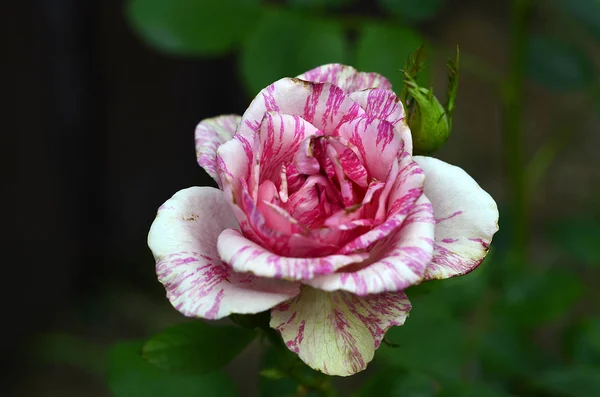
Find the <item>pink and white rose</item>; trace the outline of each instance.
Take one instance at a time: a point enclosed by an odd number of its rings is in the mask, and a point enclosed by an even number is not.
[[[196,187],[181,190],[160,207],[147,239],[156,260],[157,275],[174,307],[187,316],[218,320],[233,313],[249,314],[271,309],[271,326],[280,332],[287,346],[312,368],[333,375],[350,375],[365,369],[389,327],[404,324],[411,305],[403,290],[424,281],[462,275],[473,270],[482,261],[497,230],[498,210],[495,202],[464,170],[431,157],[412,156],[412,141],[403,106],[387,79],[375,73],[362,73],[343,65],[330,63],[293,78],[283,78],[262,90],[242,116],[227,115],[201,121],[195,133],[198,163],[214,178],[220,188]]]

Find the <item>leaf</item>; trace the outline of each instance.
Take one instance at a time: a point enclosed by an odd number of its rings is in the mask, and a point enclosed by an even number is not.
[[[400,347],[394,348],[383,346],[378,350],[376,357],[392,365],[403,368],[409,371],[418,371],[440,379],[455,379],[460,376],[460,372],[465,356],[463,350],[464,338],[466,330],[463,323],[453,315],[451,307],[435,293],[415,298],[407,291],[413,306],[409,317],[404,325],[400,327],[392,327],[387,333],[387,337]]]
[[[507,392],[497,388],[492,387],[483,383],[477,382],[469,382],[445,388],[438,394],[436,394],[436,397],[507,397],[511,396]]]
[[[444,4],[444,0],[379,0],[380,6],[385,10],[391,13],[402,17],[408,20],[418,21],[432,18],[438,13]]]
[[[594,79],[594,73],[591,61],[587,58],[586,54],[578,50],[574,45],[550,36],[531,36],[527,44],[528,50],[528,73],[532,80],[553,90],[560,91],[578,90],[588,85]]]
[[[347,59],[347,45],[341,25],[337,21],[318,18],[283,10],[270,10],[265,13],[258,23],[257,27],[247,38],[244,43],[241,54],[241,73],[249,93],[255,94],[263,88],[277,80],[284,77],[293,77],[320,65],[330,63],[345,63]]]
[[[36,356],[45,362],[67,364],[79,369],[83,369],[94,374],[104,374],[106,366],[106,349],[80,337],[66,334],[48,334],[41,335],[35,340],[34,347]]]
[[[506,288],[506,296],[501,302],[501,309],[507,319],[517,326],[529,327],[548,323],[556,320],[567,313],[574,305],[582,294],[584,287],[578,276],[565,269],[551,268],[542,273],[531,274],[521,276]]]
[[[370,397],[374,396],[381,397],[394,397],[398,396],[407,397],[430,397],[437,396],[437,382],[432,378],[423,374],[412,372],[401,373],[396,368],[393,368],[382,371],[380,370],[363,385],[355,397]]]
[[[237,395],[233,384],[229,378],[221,372],[216,372],[200,376],[178,375],[166,372],[146,362],[141,356],[143,341],[123,342],[116,344],[109,350],[108,384],[112,394],[116,397],[232,397]]]
[[[356,66],[359,70],[367,72],[376,72],[381,74],[390,80],[396,93],[400,93],[403,86],[403,75],[400,70],[404,66],[407,59],[412,53],[424,43],[424,39],[416,32],[410,29],[381,24],[369,23],[364,25],[361,31],[357,47],[357,57]],[[418,81],[422,85],[426,85],[429,80],[429,69],[427,61]]]
[[[129,0],[127,4],[126,13],[129,22],[133,28],[143,39],[150,46],[162,52],[181,55],[219,55],[231,50],[252,30],[255,21],[260,15],[260,0],[221,0],[215,1],[193,0]]]
[[[252,330],[230,326],[211,326],[200,321],[195,321],[174,326],[150,338],[143,346],[143,357],[149,362],[165,370],[180,373],[203,373],[217,369],[227,364],[243,350],[255,337],[256,333]]]
[[[538,387],[546,391],[553,396],[576,397],[596,397],[600,395],[600,367],[595,367],[576,366],[574,367],[568,367],[547,371],[537,375],[532,379],[534,384]]]

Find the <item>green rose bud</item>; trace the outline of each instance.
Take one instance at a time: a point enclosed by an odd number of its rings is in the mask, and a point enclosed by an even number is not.
[[[415,154],[429,154],[437,150],[443,146],[449,137],[450,133],[450,125],[446,111],[444,108],[433,94],[433,90],[419,87],[413,82],[408,80],[404,82],[411,97],[408,104],[408,114],[407,121],[412,133],[414,150]]]
[[[415,81],[419,72],[423,66],[422,46],[408,59],[406,67],[403,72],[405,77],[403,95],[407,109],[407,123],[410,127],[413,138],[414,153],[428,155],[442,147],[448,139],[451,131],[453,114],[458,85],[458,68],[459,54],[457,49],[456,61],[449,60],[447,66],[449,73],[449,80],[446,107],[443,106],[433,94],[433,88],[427,89],[419,86]]]

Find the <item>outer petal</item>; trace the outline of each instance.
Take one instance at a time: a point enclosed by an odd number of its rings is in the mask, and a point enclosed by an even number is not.
[[[345,290],[361,296],[389,291],[401,291],[410,286],[420,283],[431,260],[433,252],[433,241],[435,224],[431,205],[425,196],[421,196],[400,228],[394,233],[374,246],[370,253],[370,260],[356,267],[350,266],[333,274],[318,277],[302,282],[317,288],[328,291]]]
[[[271,314],[271,327],[279,330],[289,349],[297,353],[302,360],[311,367],[330,375],[348,376],[364,370],[373,357],[387,329],[392,325],[403,325],[411,306],[404,292],[385,293],[360,297],[344,292],[329,293],[305,287],[299,296],[272,309]]]
[[[299,285],[283,281],[261,278],[248,274],[235,273],[232,268],[220,260],[217,251],[217,238],[223,229],[237,226],[236,221],[220,190],[207,187],[192,187],[179,192],[161,206],[149,232],[148,243],[157,262],[157,273],[159,280],[166,288],[168,298],[174,307],[187,316],[214,319],[222,318],[232,313],[257,313],[268,309],[298,294]]]
[[[399,97],[392,90],[377,88],[372,88],[351,93],[350,97],[361,105],[368,117],[376,118],[387,121],[393,124],[396,132],[400,136],[404,142],[404,150],[412,155],[412,137],[411,132],[405,120],[405,110]]]
[[[414,160],[420,165],[425,174],[424,194],[429,198],[433,206],[436,220],[435,235],[435,248],[432,262],[426,272],[426,279],[439,279],[451,277],[468,273],[478,266],[486,255],[493,236],[498,229],[498,208],[492,197],[486,192],[462,169],[431,157],[415,156]]]
[[[334,133],[340,124],[365,114],[363,110],[356,102],[349,98],[343,90],[336,86],[328,83],[313,83],[298,79],[284,78],[263,89],[254,99],[242,117],[238,133],[244,135],[251,135],[259,130],[265,112],[273,112],[299,116],[320,130],[329,135]]]
[[[376,73],[371,73],[359,72],[352,67],[340,64],[327,64],[308,71],[298,76],[299,79],[313,82],[326,83],[332,83],[343,89],[347,93],[374,87],[378,87],[391,90],[391,83],[384,77]]]
[[[221,186],[217,173],[216,156],[217,148],[222,144],[232,139],[241,120],[241,116],[235,115],[225,115],[217,117],[203,120],[197,126],[195,132],[195,145],[198,164]]]
[[[231,265],[236,271],[252,273],[261,276],[279,279],[298,280],[305,280],[310,279],[318,275],[329,274],[347,265],[361,262],[367,258],[368,254],[363,253],[347,255],[332,255],[320,257],[286,257],[278,255],[249,240],[236,230],[228,229],[222,232],[218,239],[218,249],[221,259]]]

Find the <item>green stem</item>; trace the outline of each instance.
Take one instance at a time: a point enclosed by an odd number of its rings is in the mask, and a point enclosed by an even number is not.
[[[510,56],[510,71],[504,99],[505,113],[505,127],[504,136],[505,153],[511,198],[513,224],[510,233],[512,241],[513,256],[515,266],[522,266],[527,260],[528,234],[528,197],[526,187],[524,153],[523,148],[522,131],[525,57],[526,53],[526,37],[531,8],[531,0],[512,0],[511,9],[512,13],[511,18],[512,22]]]

